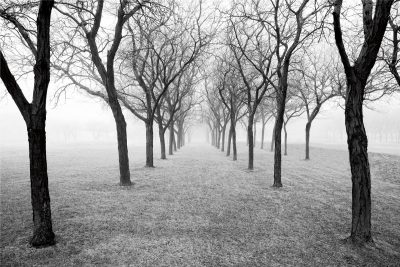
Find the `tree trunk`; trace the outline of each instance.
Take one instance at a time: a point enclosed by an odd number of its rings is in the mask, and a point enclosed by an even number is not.
[[[259,148],[263,149],[264,148],[264,144],[265,130],[265,125],[263,121],[262,126],[261,141],[261,147]]]
[[[148,123],[147,121],[146,124],[146,165],[144,166],[149,167],[154,167],[153,158],[153,120],[149,119]]]
[[[160,140],[161,154],[161,159],[166,159],[166,152],[165,137],[165,133],[163,127],[162,122],[160,123],[159,121],[159,136]]]
[[[281,96],[277,99],[278,109],[274,130],[275,141],[274,166],[274,181],[273,186],[276,187],[282,187],[281,176],[281,134],[282,130],[284,113],[285,107],[285,97]]]
[[[273,128],[272,135],[270,150],[272,153],[274,150],[275,134],[276,124],[276,120]]]
[[[220,149],[221,145],[221,131],[223,130],[218,130],[217,133],[218,138],[217,141],[217,148]]]
[[[169,129],[169,155],[173,155],[173,150],[174,134],[174,122],[172,121],[170,126]]]
[[[182,129],[180,123],[178,123],[177,141],[177,149],[181,149],[182,143]]]
[[[30,241],[32,246],[46,246],[55,244],[55,236],[52,229],[51,211],[50,204],[50,197],[48,187],[47,165],[46,152],[46,136],[44,124],[44,119],[43,121],[43,128],[35,128],[33,127],[28,129],[29,148],[30,168],[31,192],[31,200],[33,211],[33,223],[34,227],[33,236]]]
[[[255,120],[254,123],[254,129],[253,133],[254,131],[253,145],[255,148],[256,144],[256,135],[257,137],[256,133],[257,131],[256,130],[256,126],[257,122]]]
[[[305,131],[306,133],[306,142],[305,155],[305,159],[308,160],[310,159],[309,152],[310,133],[311,125],[311,121],[308,121],[306,125]]]
[[[177,148],[176,139],[174,131],[174,128],[173,130],[173,144],[174,152],[177,152]]]
[[[230,126],[228,134],[227,150],[226,156],[230,156],[231,147],[232,135],[232,131],[231,126]]]
[[[283,127],[284,129],[284,155],[287,156],[287,132],[286,125],[285,123]]]
[[[248,168],[249,170],[253,170],[254,166],[254,153],[253,134],[253,116],[251,115],[249,115],[248,121],[247,132],[248,146],[249,150],[248,161]]]
[[[221,152],[224,152],[225,146],[225,137],[226,127],[226,123],[222,128],[222,141],[221,148]]]
[[[371,180],[369,163],[367,150],[368,144],[367,136],[365,131],[363,119],[363,90],[365,86],[358,80],[348,84],[348,96],[346,100],[345,121],[350,162],[352,179],[352,221],[351,234],[350,238],[354,241],[369,242],[373,242],[371,234]]]
[[[232,142],[233,156],[233,160],[236,161],[237,159],[237,151],[236,138],[236,134],[235,123],[232,128]]]
[[[110,106],[112,110],[114,118],[116,124],[119,159],[120,179],[120,185],[125,186],[129,186],[132,184],[130,178],[129,162],[128,151],[127,141],[126,122],[121,108],[119,104],[113,104],[110,99]],[[117,101],[119,100],[114,100]]]

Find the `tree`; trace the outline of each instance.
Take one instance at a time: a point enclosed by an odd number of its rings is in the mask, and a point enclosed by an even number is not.
[[[156,110],[156,116],[155,118],[158,124],[159,130],[160,141],[161,151],[161,159],[166,159],[165,133],[167,129],[172,129],[174,128],[175,114],[181,109],[184,98],[191,94],[193,90],[193,86],[196,82],[195,79],[197,67],[191,66],[190,70],[183,72],[176,81],[170,86],[170,90],[167,90],[164,97],[161,100],[161,105],[158,106]],[[169,151],[169,155],[173,155],[173,145],[174,131],[172,130],[170,133]]]
[[[305,159],[308,160],[310,159],[309,145],[310,141],[310,134],[312,123],[319,113],[323,104],[334,97],[338,96],[342,90],[342,86],[340,77],[336,78],[341,74],[337,65],[333,57],[326,57],[326,49],[324,49],[324,53],[315,51],[311,53],[306,52],[302,60],[300,68],[301,75],[291,82],[296,89],[297,94],[304,106],[307,119],[305,130],[306,141],[305,146]]]
[[[224,57],[218,58],[216,66],[215,75],[214,79],[216,88],[218,89],[219,99],[226,108],[229,115],[229,120],[230,126],[228,134],[228,139],[227,143],[226,156],[230,156],[232,151],[233,160],[237,161],[236,126],[237,122],[246,114],[242,111],[245,104],[244,97],[244,87],[237,68],[234,67],[235,63],[231,61],[231,51],[228,50]]]
[[[264,149],[265,131],[266,124],[267,124],[270,119],[274,116],[273,109],[273,104],[269,102],[271,102],[269,98],[265,98],[265,96],[263,100],[261,103],[260,107],[261,125],[262,129],[261,136],[261,144],[260,148],[263,149]]]
[[[120,185],[127,186],[131,185],[127,140],[126,123],[119,100],[120,98],[117,91],[116,84],[116,78],[114,65],[119,47],[123,38],[123,27],[127,20],[149,3],[147,0],[139,1],[132,5],[129,0],[122,0],[119,4],[117,14],[117,18],[113,34],[106,31],[106,26],[101,26],[101,23],[104,11],[104,0],[98,0],[97,5],[93,2],[86,2],[78,1],[74,4],[67,2],[59,4],[55,8],[58,12],[68,19],[64,22],[68,24],[63,29],[61,39],[68,38],[61,43],[65,45],[60,48],[57,63],[54,64],[54,68],[60,72],[60,78],[65,76],[71,81],[71,85],[76,86],[94,96],[99,97],[105,101],[112,111],[116,126],[118,146],[120,178]],[[100,85],[106,92],[94,90],[91,86],[84,82],[87,80]],[[82,42],[86,43],[90,49],[82,48]],[[80,73],[73,73],[73,69],[78,69]],[[107,47],[109,49],[104,56],[104,52]]]
[[[352,64],[348,56],[344,45],[341,21],[342,0],[334,1],[333,20],[335,40],[345,72],[347,82],[345,110],[345,122],[351,171],[352,187],[352,219],[351,234],[349,238],[352,242],[360,243],[373,242],[371,231],[371,177],[367,150],[368,146],[368,141],[363,119],[363,105],[365,89],[371,71],[374,66],[388,23],[393,0],[377,0],[374,8],[373,0],[363,0],[363,11],[362,9],[364,39],[362,46],[357,58]]]
[[[287,99],[287,103],[285,105],[285,113],[283,126],[284,132],[284,154],[286,157],[287,153],[287,136],[288,138],[287,129],[287,125],[289,121],[293,118],[301,116],[304,112],[304,106],[302,102],[295,99],[292,95]]]
[[[399,23],[400,16],[399,9],[394,9],[395,12],[396,10],[396,14],[395,14],[389,18],[390,32],[391,30],[392,36],[391,45],[393,46],[391,50],[391,56],[386,59],[386,62],[389,68],[389,69],[398,85],[400,88],[400,80],[399,67],[400,61],[398,57],[400,40],[399,38],[400,32],[400,21]],[[397,18],[397,22],[396,24],[396,20]]]
[[[27,30],[19,20],[19,16],[24,17],[24,12],[28,12],[33,6],[16,4],[0,9],[0,16],[11,24],[15,26],[22,38],[33,54],[35,59],[35,64],[33,69],[34,75],[34,83],[32,103],[28,102],[14,76],[11,72],[2,51],[0,49],[0,76],[7,90],[12,97],[22,115],[27,127],[28,133],[30,168],[31,196],[33,215],[33,235],[29,242],[34,247],[51,245],[55,244],[55,236],[52,229],[52,225],[50,199],[48,184],[46,149],[46,134],[45,130],[46,112],[46,102],[49,80],[50,82],[50,30],[51,12],[55,1],[47,0],[49,1],[40,1],[38,11],[36,22],[37,30],[33,35],[31,31]],[[32,35],[36,37],[36,45],[33,40]],[[25,11],[18,14],[18,9]]]
[[[274,88],[275,92],[277,109],[274,130],[274,141],[275,145],[274,162],[274,187],[282,187],[281,174],[281,134],[283,125],[289,73],[292,57],[298,50],[301,46],[307,46],[310,41],[320,30],[324,24],[325,11],[327,7],[327,1],[311,1],[307,0],[297,1],[284,1],[276,0],[265,3],[260,0],[252,0],[243,7],[251,5],[251,8],[244,8],[240,16],[259,23],[267,36],[268,47],[276,47],[272,49],[274,55],[271,61],[274,62],[274,71],[275,75],[268,79],[269,84]]]
[[[255,142],[253,134],[253,129],[256,123],[255,117],[259,106],[265,94],[269,88],[269,84],[275,74],[271,67],[272,59],[276,51],[277,46],[271,46],[270,36],[264,29],[263,25],[251,19],[247,19],[245,15],[247,11],[244,4],[235,5],[239,10],[232,10],[230,16],[230,33],[228,36],[228,44],[236,61],[236,66],[245,86],[246,92],[246,101],[248,116],[247,130],[248,150],[248,169],[253,171],[254,165],[254,146]]]
[[[193,12],[184,14],[184,9],[165,11],[165,14],[158,14],[157,18],[152,18],[144,14],[133,20],[134,27],[129,24],[129,30],[132,38],[130,44],[132,48],[126,55],[130,66],[129,71],[124,74],[139,85],[132,88],[126,88],[126,90],[133,89],[135,92],[125,93],[126,98],[123,102],[125,107],[129,110],[137,117],[145,123],[146,131],[146,167],[154,167],[153,158],[153,123],[155,119],[157,111],[165,94],[174,81],[199,57],[201,53],[208,44],[210,40],[210,35],[203,31],[202,5],[201,3]],[[133,77],[128,76],[131,71],[133,72]],[[135,90],[138,86],[142,92]]]

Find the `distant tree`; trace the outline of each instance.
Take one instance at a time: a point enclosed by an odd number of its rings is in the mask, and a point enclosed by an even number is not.
[[[347,84],[345,110],[345,121],[352,179],[352,223],[350,241],[360,243],[373,242],[371,231],[371,177],[367,150],[368,142],[363,119],[363,105],[365,90],[369,76],[375,64],[378,54],[388,23],[393,0],[377,0],[375,6],[372,0],[366,0],[362,1],[363,25],[364,38],[363,43],[357,58],[352,64],[348,56],[344,45],[341,18],[342,0],[337,0],[334,2],[333,21],[336,45],[338,49],[347,79]]]
[[[236,61],[235,65],[242,79],[246,93],[246,104],[248,115],[247,129],[248,151],[248,169],[251,170],[254,168],[254,142],[253,130],[256,122],[255,117],[257,113],[257,109],[270,86],[270,82],[276,73],[272,67],[272,59],[276,52],[277,46],[271,45],[270,35],[265,30],[264,25],[246,17],[246,13],[252,11],[246,11],[246,3],[241,3],[237,2],[229,17],[230,21],[228,32],[228,44]],[[257,6],[250,6],[253,8],[257,8]]]
[[[340,78],[341,73],[338,64],[325,48],[323,52],[314,51],[305,53],[299,68],[301,73],[299,77],[291,82],[295,88],[297,94],[304,106],[307,119],[305,130],[306,141],[305,146],[305,159],[310,160],[310,152],[309,148],[310,140],[310,134],[312,123],[320,112],[321,108],[326,102],[334,97],[339,96],[342,91],[343,84]]]
[[[263,149],[264,149],[265,132],[266,123],[267,124],[270,119],[274,117],[274,114],[273,105],[270,100],[269,98],[264,98],[260,106],[261,126],[262,127],[261,130],[262,130],[261,135],[261,143],[260,148]]]
[[[228,51],[223,58],[219,58],[217,66],[217,70],[215,72],[215,82],[217,87],[220,100],[226,108],[229,115],[229,120],[230,126],[228,134],[227,147],[226,152],[226,156],[230,156],[232,151],[233,160],[237,161],[236,127],[237,122],[247,113],[242,111],[245,104],[244,97],[244,87],[238,72],[237,68],[233,67],[234,62],[231,61],[230,53]]]
[[[153,156],[153,123],[156,118],[157,109],[159,108],[166,92],[173,89],[171,86],[189,67],[192,64],[196,61],[210,41],[210,35],[203,30],[204,26],[204,19],[202,16],[202,3],[192,11],[187,13],[183,8],[178,9],[178,6],[173,5],[171,11],[165,10],[155,18],[150,17],[144,14],[132,20],[132,27],[129,23],[129,30],[132,38],[130,44],[132,48],[127,54],[128,64],[133,73],[132,81],[137,82],[137,86],[125,89],[134,91],[125,94],[124,106],[146,124],[146,167],[154,167]],[[131,71],[126,71],[125,74],[128,78]]]
[[[42,246],[46,246],[55,244],[55,236],[52,229],[52,225],[50,199],[48,183],[45,122],[46,122],[46,103],[48,86],[50,79],[50,29],[51,13],[55,2],[50,0],[45,1],[41,0],[39,4],[36,21],[36,31],[25,26],[21,20],[27,19],[27,14],[32,9],[36,8],[37,4],[33,3],[22,4],[14,3],[0,6],[0,17],[15,27],[34,57],[34,79],[32,103],[28,102],[14,76],[11,72],[1,49],[0,52],[0,76],[8,92],[12,97],[24,119],[27,127],[29,147],[31,194],[31,199],[33,214],[33,235],[30,240],[30,244],[35,247]],[[36,44],[33,40],[36,35]]]
[[[293,96],[291,96],[287,98],[287,102],[285,105],[285,112],[283,125],[284,133],[284,154],[286,157],[287,153],[287,136],[288,138],[287,129],[287,125],[292,118],[298,117],[302,115],[305,111],[304,108],[304,104]]]

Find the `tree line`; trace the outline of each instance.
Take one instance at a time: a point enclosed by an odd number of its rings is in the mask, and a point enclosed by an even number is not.
[[[183,146],[192,121],[200,116],[209,127],[212,144],[237,160],[236,129],[238,121],[246,126],[248,145],[248,169],[254,169],[255,124],[262,120],[262,148],[264,144],[265,126],[269,120],[275,120],[271,146],[274,150],[274,187],[282,187],[282,144],[281,135],[284,130],[284,154],[287,154],[287,124],[294,117],[306,114],[305,136],[306,140],[305,158],[310,159],[309,147],[311,126],[325,102],[335,97],[344,98],[345,121],[353,186],[352,225],[350,240],[357,242],[371,242],[371,182],[362,109],[367,101],[374,101],[399,89],[398,61],[399,27],[398,0],[361,1],[361,5],[350,6],[344,13],[341,0],[287,1],[233,0],[228,7],[211,7],[202,1],[180,2],[171,0],[71,1],[28,1],[6,0],[0,6],[0,15],[2,24],[0,57],[2,81],[24,118],[28,130],[31,189],[34,229],[30,243],[34,246],[54,245],[48,184],[46,153],[46,103],[50,77],[56,78],[54,94],[56,100],[73,88],[105,102],[112,112],[116,128],[119,160],[120,186],[132,185],[129,165],[126,124],[123,110],[128,111],[144,123],[146,130],[146,167],[154,167],[153,126],[157,124],[162,160],[167,158],[167,147],[165,136],[168,131],[168,155]],[[358,37],[359,42],[349,42],[345,35],[355,34],[341,25],[341,16],[350,12],[360,15],[364,37]],[[17,79],[33,70],[33,101],[28,102]],[[334,44],[338,53],[327,53],[320,45],[322,39],[331,48]],[[351,56],[346,48],[352,43]],[[15,52],[21,48],[27,53]],[[20,70],[12,73],[13,68]]]

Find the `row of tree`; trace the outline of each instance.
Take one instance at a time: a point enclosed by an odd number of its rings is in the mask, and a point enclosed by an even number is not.
[[[205,21],[211,19],[203,14],[202,2],[185,5],[172,1],[134,1],[124,0],[116,2],[94,1],[68,1],[42,1],[38,2],[24,1],[6,1],[0,5],[0,15],[4,27],[1,33],[2,41],[0,53],[1,65],[1,78],[7,90],[14,100],[23,116],[28,128],[32,206],[33,210],[34,232],[30,242],[33,246],[54,245],[47,172],[45,123],[46,119],[46,104],[50,74],[57,79],[57,89],[53,91],[57,102],[61,95],[74,88],[104,101],[112,112],[116,124],[120,177],[120,185],[127,186],[132,185],[129,166],[126,124],[123,108],[132,113],[146,125],[146,167],[154,167],[153,144],[153,125],[155,121],[158,125],[162,159],[166,159],[166,149],[165,134],[169,130],[169,155],[184,145],[186,133],[190,125],[189,120],[198,101],[196,87],[203,55],[212,38],[212,32],[204,27]],[[34,86],[32,102],[28,103],[16,79],[29,71],[34,63]],[[23,70],[13,74],[9,69],[14,67]],[[29,55],[15,52],[25,49],[29,51]],[[16,41],[20,41],[20,45],[12,46]],[[55,9],[57,15],[51,16]],[[8,56],[13,60],[5,61]]]
[[[242,119],[247,128],[248,160],[248,169],[254,169],[254,143],[257,118],[262,117],[262,137],[265,125],[271,118],[275,119],[271,149],[275,148],[274,153],[274,187],[281,187],[281,144],[282,128],[284,132],[284,154],[287,155],[287,124],[291,118],[306,114],[307,122],[305,128],[305,158],[310,159],[309,147],[311,126],[324,104],[334,97],[340,97],[345,103],[337,102],[345,111],[345,122],[352,178],[352,226],[350,240],[357,242],[372,242],[371,229],[371,180],[367,149],[367,139],[363,119],[363,107],[367,104],[399,90],[400,85],[398,77],[399,21],[398,1],[384,0],[373,1],[363,0],[360,5],[354,3],[342,11],[342,1],[279,1],[237,0],[230,7],[219,10],[224,20],[219,42],[219,48],[212,59],[216,68],[209,74],[211,82],[206,83],[207,106],[202,113],[209,126],[212,137],[212,144],[223,151],[226,127],[230,124],[227,155],[229,155],[231,142],[234,150],[232,159],[237,160],[236,141],[236,126],[238,121]],[[364,37],[359,37],[358,29],[346,28],[350,26],[354,27],[361,26],[364,32]],[[347,20],[342,27],[340,17],[344,12]],[[333,24],[329,25],[328,16],[333,13]],[[347,34],[348,38],[344,39],[343,34]],[[349,56],[347,50],[353,53]],[[332,48],[334,43],[337,49]]]
[[[227,153],[237,160],[236,133],[237,123],[246,119],[249,155],[248,168],[254,169],[255,124],[260,116],[263,124],[262,137],[266,123],[275,118],[273,139],[274,153],[274,187],[281,187],[281,134],[283,129],[287,136],[286,126],[290,119],[304,112],[307,116],[306,133],[306,158],[309,158],[309,137],[312,123],[321,110],[322,105],[335,96],[343,96],[353,185],[353,206],[351,240],[359,242],[372,241],[370,221],[371,202],[370,195],[370,174],[362,109],[366,100],[373,100],[397,90],[399,85],[398,62],[398,34],[399,30],[397,0],[361,0],[362,5],[353,5],[343,12],[342,1],[315,0],[288,1],[234,0],[229,8],[219,8],[214,12],[207,12],[202,2],[186,3],[171,0],[71,1],[27,1],[7,0],[0,5],[0,15],[2,23],[0,59],[2,81],[18,107],[27,125],[29,141],[31,188],[34,228],[31,244],[37,246],[54,244],[54,235],[52,229],[46,158],[46,136],[45,132],[46,102],[50,75],[57,78],[56,99],[73,87],[101,99],[110,107],[116,124],[121,185],[131,185],[129,165],[126,125],[123,108],[145,123],[146,131],[146,167],[153,167],[153,122],[158,125],[162,159],[166,158],[165,133],[169,131],[169,154],[173,154],[173,146],[181,147],[196,107],[203,101],[202,114],[212,133],[212,143],[225,151],[225,136],[228,129]],[[34,88],[31,104],[25,97],[16,79],[31,70],[33,65]],[[330,56],[328,47],[320,47],[321,40],[328,41],[330,35],[334,35],[339,56]],[[341,14],[350,20],[351,13],[362,14],[361,25],[351,21],[341,26]],[[348,25],[362,26],[365,38],[360,37],[347,29]],[[333,13],[333,24],[329,23],[329,13]],[[351,56],[347,55],[346,46],[351,48]],[[12,75],[12,67],[21,71]],[[23,55],[22,50],[29,50],[29,55]],[[350,42],[343,34],[349,35]]]

